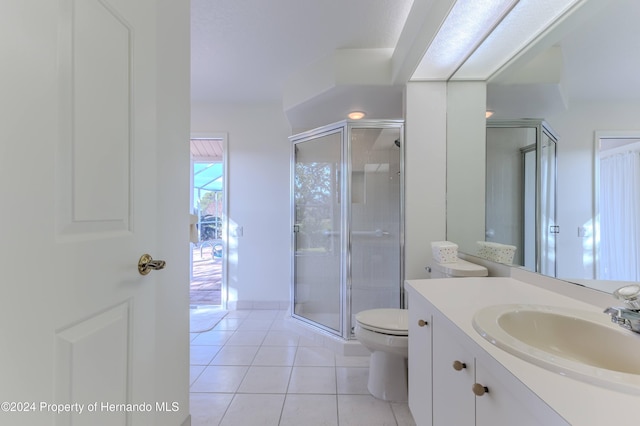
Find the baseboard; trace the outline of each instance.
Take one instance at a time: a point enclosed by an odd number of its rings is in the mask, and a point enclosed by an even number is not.
[[[241,300],[239,301],[229,301],[227,304],[227,308],[230,310],[288,310],[290,305],[290,301],[259,301]]]

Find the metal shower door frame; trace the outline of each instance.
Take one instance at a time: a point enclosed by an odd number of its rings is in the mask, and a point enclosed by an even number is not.
[[[346,339],[354,339],[351,320],[352,283],[351,276],[351,225],[352,161],[351,138],[353,129],[376,128],[398,128],[400,136],[400,226],[399,241],[400,245],[399,306],[405,308],[404,274],[404,120],[344,120],[291,136],[290,185],[291,200],[290,205],[290,212],[292,234],[291,241],[291,281],[290,285],[291,303],[291,313],[292,317],[317,328],[323,332]],[[341,173],[340,184],[341,239],[340,243],[342,254],[340,272],[340,329],[337,333],[334,329],[324,326],[295,313],[295,262],[296,236],[294,231],[295,223],[295,200],[293,196],[294,192],[295,168],[295,148],[297,144],[341,131]]]

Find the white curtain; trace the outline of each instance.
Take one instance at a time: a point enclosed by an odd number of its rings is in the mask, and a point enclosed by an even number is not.
[[[600,158],[600,239],[599,243],[600,265],[597,279],[632,281],[640,281],[640,151],[627,151]]]

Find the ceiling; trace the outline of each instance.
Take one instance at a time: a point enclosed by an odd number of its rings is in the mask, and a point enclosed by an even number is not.
[[[338,49],[395,48],[413,1],[411,0],[191,0],[191,35],[191,69],[192,99],[193,103],[257,103],[282,102],[284,89],[287,82],[295,73],[321,59],[330,56]]]
[[[534,57],[523,67],[506,68],[488,87],[487,95],[488,109],[495,111],[494,118],[543,118],[560,112],[576,101],[621,102],[640,101],[640,37],[637,27],[637,18],[640,14],[640,2],[636,0],[615,0],[607,2],[601,0],[604,6],[568,25],[568,29],[551,34],[546,43],[549,47]]]
[[[305,71],[321,61],[347,49],[395,49],[406,36],[416,9],[422,9],[433,15],[437,5],[447,2],[400,0],[191,0],[192,14],[191,82],[193,103],[232,104],[281,103],[293,129],[309,128],[343,119],[347,111],[366,106],[369,118],[402,118],[402,87],[391,84],[383,85],[349,84],[337,85],[331,90],[318,91],[304,101],[290,108],[285,97],[288,85],[295,80],[306,82]],[[580,99],[640,99],[640,38],[637,34],[636,19],[640,14],[640,0],[591,0],[591,4],[606,4],[595,13],[581,18],[573,31],[556,31],[547,41],[547,49],[529,57],[530,61],[516,72],[501,70],[488,85],[488,108],[498,112],[495,117],[542,117],[567,107],[570,101]],[[525,107],[521,99],[530,99]],[[421,20],[429,20],[425,13]]]
[[[566,63],[566,79],[565,83],[568,94],[572,99],[620,99],[635,100],[640,99],[640,33],[638,29],[638,19],[640,15],[640,3],[636,0],[616,0],[610,2],[608,6],[562,40],[560,44],[565,53]]]

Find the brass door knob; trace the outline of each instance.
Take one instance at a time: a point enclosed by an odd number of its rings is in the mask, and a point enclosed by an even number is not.
[[[489,392],[489,389],[486,387],[478,383],[474,383],[472,387],[472,389],[473,393],[477,396],[483,396],[484,394]]]
[[[166,264],[166,262],[162,260],[155,260],[148,254],[143,254],[140,258],[138,264],[138,270],[141,275],[146,275],[152,270],[160,270],[164,268]]]
[[[419,321],[418,319],[418,325],[421,327],[423,327],[428,324],[428,322],[424,320],[420,319]]]
[[[466,363],[465,363],[457,360],[453,362],[453,366],[454,370],[459,371],[466,368]]]

